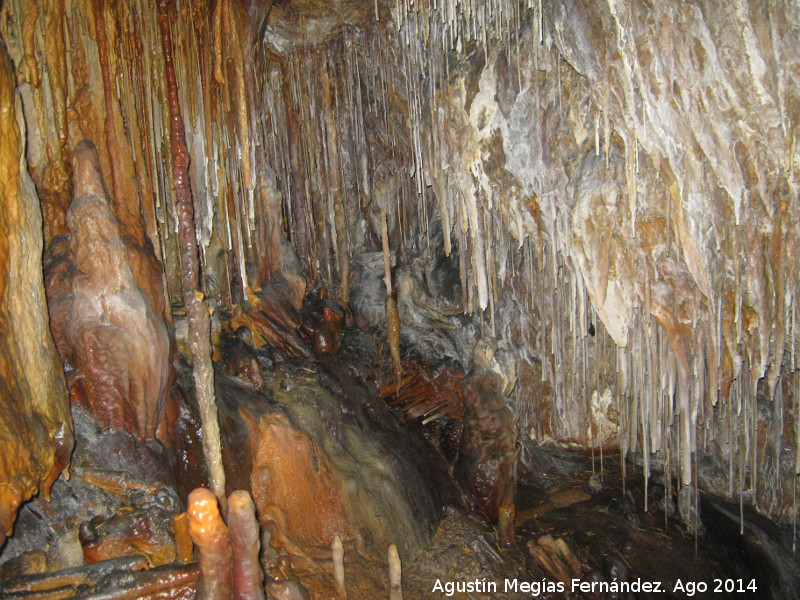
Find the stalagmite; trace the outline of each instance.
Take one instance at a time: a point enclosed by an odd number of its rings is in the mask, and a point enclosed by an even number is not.
[[[515,542],[515,527],[516,509],[514,504],[499,507],[498,519],[498,543],[501,547],[512,548]]]
[[[233,570],[233,600],[264,600],[264,575],[259,561],[260,539],[260,530],[256,515],[256,509],[248,492],[243,490],[233,491],[228,500],[228,520]]]
[[[115,216],[105,188],[97,150],[91,142],[84,140],[73,147],[73,183],[75,196],[67,213],[67,221],[71,231],[68,245],[51,260],[46,277],[52,331],[62,359],[70,365],[70,391],[74,405],[83,405],[102,425],[126,430],[143,440],[154,439],[162,415],[170,377],[170,341],[167,327],[155,306],[161,299],[147,293],[146,288],[160,283],[160,279],[141,278],[137,281],[137,259],[148,260],[124,233],[122,225]]]
[[[177,85],[173,63],[170,27],[170,1],[158,0],[158,16],[169,103],[170,125],[170,145],[172,153],[172,173],[178,204],[178,219],[183,297],[189,326],[190,348],[192,356],[195,391],[202,417],[203,449],[209,472],[210,486],[225,511],[225,474],[223,469],[217,412],[214,390],[214,376],[211,358],[209,313],[199,289],[199,269],[197,243],[195,235],[194,210],[188,171],[189,158],[184,138],[184,124],[179,105]]]
[[[331,550],[332,556],[334,582],[338,596],[345,600],[347,599],[347,594],[344,565],[344,550],[341,538],[337,533],[333,538]]]
[[[396,545],[392,544],[388,550],[389,578],[389,600],[403,600],[402,583],[402,568],[400,559]]]
[[[200,571],[197,587],[197,600],[231,600],[233,591],[233,582],[231,549],[228,531],[219,512],[217,499],[213,493],[204,488],[198,488],[189,494],[187,513],[189,521],[189,531],[196,548],[196,554]]]

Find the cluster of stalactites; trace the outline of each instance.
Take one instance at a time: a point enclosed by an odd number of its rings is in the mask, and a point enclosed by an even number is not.
[[[798,280],[788,265],[797,239],[796,123],[790,116],[798,83],[781,61],[797,61],[781,30],[791,18],[779,4],[758,15],[742,4],[728,15],[710,15],[668,4],[649,14],[647,6],[622,1],[587,7],[580,3],[436,1],[396,1],[392,13],[408,104],[407,118],[420,212],[424,213],[428,186],[434,190],[448,256],[453,237],[458,244],[465,312],[476,311],[492,334],[515,342],[550,385],[555,398],[549,430],[531,422],[531,431],[542,438],[604,446],[610,436],[623,453],[641,452],[646,478],[654,456],[685,485],[697,483],[696,453],[722,456],[728,465],[728,495],[749,493],[769,512],[780,506],[781,519],[791,514],[778,498],[792,493],[789,479],[769,482],[759,491],[757,471],[797,472],[800,467],[800,421],[783,428],[786,415],[798,415],[796,360]],[[715,87],[704,86],[732,51],[751,67]],[[525,126],[534,144],[514,137],[512,122],[525,103],[502,100],[508,92],[535,105]],[[697,46],[677,47],[677,26],[696,33]],[[746,124],[734,122],[719,89],[746,117]],[[594,184],[606,197],[607,206],[596,206],[589,190]],[[770,402],[770,419],[759,417],[759,395]],[[790,435],[797,452],[782,451],[784,435]],[[655,46],[661,38],[673,50],[665,55]],[[535,415],[534,401],[519,399]],[[534,158],[512,154],[531,150]]]
[[[716,57],[743,51],[741,79],[723,87],[687,80],[689,70],[707,78],[723,70],[711,60],[719,32],[705,25],[700,11],[666,2],[651,16],[643,3],[614,2],[588,7],[579,2],[444,0],[395,0],[391,20],[339,29],[324,47],[305,47],[278,57],[257,41],[261,27],[232,0],[177,0],[171,25],[180,105],[184,116],[204,291],[228,306],[247,297],[276,271],[282,236],[291,240],[310,280],[330,282],[336,298],[346,302],[352,258],[363,249],[378,249],[381,212],[386,212],[392,246],[428,252],[438,225],[445,255],[457,249],[464,311],[476,315],[487,332],[514,345],[555,399],[550,414],[538,420],[530,382],[515,389],[529,428],[540,438],[641,451],[646,463],[655,452],[688,483],[695,480],[691,453],[717,445],[730,460],[730,493],[754,486],[765,432],[757,417],[757,383],[765,377],[772,397],[797,399],[796,357],[798,280],[791,263],[797,237],[796,79],[789,68],[764,68],[796,60],[779,29],[792,21],[770,2],[765,24],[740,1],[730,13],[709,16],[738,34],[741,48],[721,48]],[[146,0],[133,0],[114,12],[100,2],[29,2],[5,0],[0,31],[18,68],[28,124],[28,163],[44,205],[46,242],[65,230],[69,190],[69,150],[73,132],[94,141],[119,220],[128,233],[137,233],[136,217],[166,269],[166,304],[180,297],[177,209],[167,133],[169,116],[156,12]],[[603,214],[579,188],[584,177],[622,181],[614,210]],[[680,30],[694,32],[698,45],[674,44]],[[510,122],[525,116],[525,135],[515,137]],[[702,112],[720,105],[720,92],[737,110]],[[735,111],[755,115],[740,126],[729,121]],[[792,415],[773,400],[776,423]],[[740,88],[752,89],[757,110],[743,100]],[[646,35],[641,28],[652,22],[663,35]],[[759,46],[764,35],[772,36],[772,49]],[[769,142],[752,142],[748,130]],[[762,73],[778,73],[771,84]]]
[[[64,217],[70,199],[69,154],[73,141],[88,137],[100,150],[101,164],[118,216],[128,234],[141,243],[149,242],[166,267],[166,303],[180,303],[177,201],[171,166],[168,102],[156,11],[150,2],[135,0],[113,9],[104,2],[24,2],[13,0],[5,2],[2,35],[19,69],[27,116],[33,126],[29,139],[29,167],[39,190],[45,215],[46,242],[67,229]],[[170,6],[172,36],[175,41],[175,68],[189,151],[190,179],[195,205],[196,236],[201,252],[204,292],[227,304],[246,297],[275,271],[280,243],[281,205],[264,158],[252,54],[259,19],[233,0],[220,0],[210,5],[204,0],[178,0]]]

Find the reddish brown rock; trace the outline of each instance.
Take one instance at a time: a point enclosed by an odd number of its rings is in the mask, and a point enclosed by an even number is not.
[[[274,366],[265,372],[266,391],[260,392],[217,371],[216,383],[226,474],[230,486],[250,490],[260,522],[271,530],[271,547],[282,547],[294,557],[317,556],[315,548],[329,549],[333,538],[337,533],[345,543],[360,543],[364,552],[382,556],[394,542],[405,557],[417,551],[428,540],[437,522],[439,509],[446,501],[439,492],[451,484],[445,482],[446,465],[423,454],[406,430],[398,426],[385,404],[357,382],[346,364],[337,363],[334,371],[304,360],[282,362],[275,351]]]
[[[46,277],[53,332],[59,352],[67,367],[72,401],[86,406],[101,424],[131,432],[141,439],[153,439],[162,412],[169,379],[170,337],[162,316],[153,305],[150,294],[139,287],[133,268],[147,259],[139,256],[144,251],[121,236],[120,223],[114,215],[103,181],[95,146],[84,140],[74,149],[73,160],[75,198],[68,209],[69,240],[47,266]],[[157,287],[159,282],[151,282],[150,290]]]
[[[150,506],[136,510],[122,509],[109,518],[98,516],[81,525],[80,539],[86,564],[90,564],[123,556],[143,555],[151,566],[160,566],[174,561],[176,557],[176,545],[166,525],[170,517],[162,508]]]
[[[509,405],[505,396],[501,379],[491,367],[492,352],[486,353],[482,344],[475,351],[475,367],[464,381],[464,434],[462,439],[459,458],[455,467],[455,476],[466,492],[473,506],[492,518],[497,518],[501,507],[513,505],[516,488],[518,445],[517,416]]]
[[[293,540],[305,546],[323,545],[337,533],[343,537],[352,538],[353,530],[345,496],[345,482],[330,464],[323,450],[315,447],[307,435],[293,427],[283,415],[275,414],[262,416],[257,422],[246,410],[240,409],[250,431],[250,439],[255,443],[251,481],[252,494],[262,520],[271,519],[285,526],[287,535]]]
[[[19,105],[16,100],[14,71],[4,46],[0,44],[0,163],[0,307],[0,547],[11,529],[19,504],[41,490],[49,495],[49,488],[68,462],[73,442],[64,378],[49,329],[40,265],[42,246],[42,219],[37,196],[25,166],[20,131],[24,132]]]

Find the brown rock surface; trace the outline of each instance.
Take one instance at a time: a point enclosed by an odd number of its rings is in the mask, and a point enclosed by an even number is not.
[[[517,417],[504,396],[500,378],[484,363],[476,362],[475,369],[464,379],[464,433],[454,474],[466,492],[473,506],[492,518],[497,518],[501,507],[513,504],[516,490],[516,472],[519,449],[517,442],[519,432],[516,425]]]
[[[15,90],[14,71],[4,46],[0,43],[0,129],[3,133],[0,145],[0,287],[0,546],[10,531],[19,504],[39,491],[49,494],[50,486],[68,462],[72,447],[71,420],[69,416],[65,382],[49,329],[40,264],[42,245],[42,225],[38,199],[24,163],[20,129],[24,131]]]
[[[287,524],[289,537],[305,546],[318,545],[332,539],[336,533],[351,539],[354,532],[349,519],[344,491],[345,483],[340,474],[334,471],[326,456],[305,433],[293,428],[285,416],[279,414],[265,415],[257,422],[247,413],[242,412],[256,446],[251,481],[253,496],[262,516]]]
[[[396,543],[405,557],[419,550],[432,534],[443,499],[444,465],[423,455],[420,441],[401,428],[382,400],[371,395],[348,374],[350,370],[342,357],[323,356],[330,367],[300,359],[280,360],[277,350],[269,360],[260,350],[257,357],[266,366],[268,361],[274,366],[264,369],[264,386],[260,390],[226,375],[220,368],[216,370],[215,381],[224,461],[229,488],[250,490],[260,523],[271,530],[273,548],[283,547],[291,554],[317,556],[318,548],[327,553],[334,534],[338,533],[345,543],[362,542],[365,551],[382,557],[390,544]]]
[[[392,251],[399,262],[425,264],[450,261],[455,277],[447,289],[449,304],[460,308],[458,332],[480,327],[516,352],[523,368],[516,389],[523,433],[542,443],[622,450],[673,471],[687,484],[697,447],[712,448],[729,481],[713,484],[714,493],[758,497],[768,490],[768,513],[786,522],[796,513],[789,484],[800,470],[800,421],[797,416],[798,274],[793,265],[800,241],[798,11],[795,2],[732,2],[722,10],[709,0],[516,2],[454,3],[357,3],[352,0],[272,2],[222,0],[173,3],[174,60],[203,269],[203,293],[228,307],[260,290],[266,296],[285,246],[294,247],[303,273],[288,284],[297,291],[323,282],[334,296],[374,302],[374,288],[346,276],[380,246],[380,213],[386,211]],[[153,2],[131,0],[123,11],[92,10],[102,4],[5,0],[0,32],[16,65],[28,126],[28,164],[43,204],[46,239],[67,231],[64,215],[70,196],[68,139],[85,136],[97,143],[108,189],[122,182],[117,216],[128,224],[139,203],[151,241],[165,265],[170,297],[181,291],[171,150],[164,137],[168,100]],[[424,338],[438,358],[468,357],[474,341],[468,334],[452,342],[449,335]],[[422,343],[411,344],[401,303],[402,351],[421,349]],[[759,407],[776,400],[769,423]],[[764,485],[764,472],[781,473]],[[369,311],[353,315],[364,326]]]

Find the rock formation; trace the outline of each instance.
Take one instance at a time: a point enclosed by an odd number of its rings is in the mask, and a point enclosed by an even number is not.
[[[39,491],[49,496],[51,485],[68,464],[73,445],[72,424],[68,409],[66,385],[50,331],[41,270],[41,259],[43,248],[41,211],[36,193],[25,164],[25,129],[15,85],[14,69],[4,45],[0,42],[0,128],[4,135],[0,149],[0,298],[0,396],[2,403],[0,414],[0,547],[11,532],[18,506]]]
[[[66,369],[72,401],[87,408],[100,424],[131,432],[143,440],[154,438],[164,406],[170,375],[170,339],[166,324],[139,285],[132,269],[133,257],[139,251],[124,239],[106,192],[95,147],[90,141],[79,143],[72,152],[75,196],[67,212],[67,221],[70,231],[68,241],[52,248],[46,275],[53,334]]]

